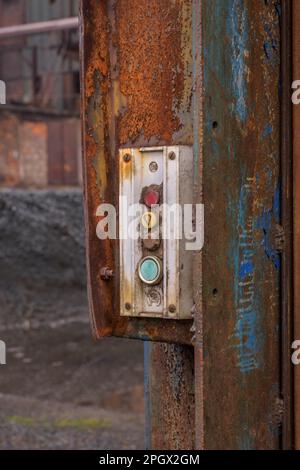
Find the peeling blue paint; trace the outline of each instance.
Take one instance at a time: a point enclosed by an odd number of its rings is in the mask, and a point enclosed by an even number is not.
[[[271,124],[267,124],[264,129],[262,134],[263,138],[266,138],[272,134],[273,130],[273,126]]]
[[[248,22],[246,9],[243,0],[232,0],[230,10],[227,19],[227,32],[231,42],[232,86],[233,94],[235,99],[234,110],[237,114],[240,121],[244,123],[246,121],[248,113],[247,108],[247,67],[245,59],[245,54],[247,49],[248,35]]]
[[[270,61],[276,64],[279,57],[279,52],[280,46],[277,38],[274,37],[274,34],[272,28],[269,24],[265,24],[264,29],[267,34],[268,38],[264,41],[263,46],[265,56],[269,62]]]
[[[246,184],[241,187],[238,209],[238,230],[239,236],[238,243],[235,243],[234,254],[235,278],[235,303],[237,316],[234,331],[234,335],[235,342],[234,347],[237,351],[238,359],[238,366],[243,374],[247,374],[256,369],[260,368],[261,336],[259,332],[259,319],[256,310],[254,284],[254,276],[255,272],[254,259],[255,250],[254,243],[254,227],[252,213],[248,212],[252,205],[254,181],[254,178],[249,178]]]
[[[280,190],[279,185],[276,189],[273,201],[273,205],[271,209],[264,210],[260,217],[257,218],[255,227],[263,231],[263,240],[262,242],[266,256],[271,260],[277,270],[280,269],[281,260],[280,255],[276,249],[273,245],[271,237],[271,229],[274,222],[279,224],[280,218]]]
[[[252,261],[243,261],[240,266],[240,270],[239,275],[241,279],[245,279],[248,275],[253,273],[254,269],[254,265]]]

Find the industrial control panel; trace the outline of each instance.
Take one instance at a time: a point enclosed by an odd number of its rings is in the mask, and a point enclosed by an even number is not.
[[[177,320],[191,318],[191,310],[193,305],[192,284],[192,251],[189,244],[194,238],[192,205],[193,191],[193,149],[188,146],[173,146],[171,147],[156,147],[132,149],[121,149],[119,153],[120,210],[119,217],[120,261],[120,311],[123,316],[164,318]]]

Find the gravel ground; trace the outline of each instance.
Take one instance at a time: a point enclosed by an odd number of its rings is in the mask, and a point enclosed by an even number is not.
[[[95,344],[90,337],[89,325],[84,322],[75,322],[53,327],[2,331],[0,337],[6,342],[7,352],[7,364],[0,368],[0,449],[142,449],[144,445],[143,431],[144,427],[143,404],[143,350],[141,342],[112,339],[107,339]]]
[[[106,339],[96,343],[91,339],[86,292],[85,254],[82,209],[82,197],[80,189],[46,190],[24,190],[2,189],[0,193],[0,339],[6,342],[8,364],[0,366],[0,449],[142,449],[144,445],[143,388],[143,346],[141,342],[118,339]]]

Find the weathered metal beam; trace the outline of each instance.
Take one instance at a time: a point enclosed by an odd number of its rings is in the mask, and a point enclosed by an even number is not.
[[[263,2],[259,0],[211,0],[202,2],[203,58],[204,73],[203,180],[205,211],[205,240],[203,252],[203,316],[198,349],[204,353],[195,360],[202,364],[201,401],[196,403],[203,418],[203,432],[197,437],[202,439],[196,446],[208,449],[276,449],[280,447],[281,435],[281,419],[280,334],[279,330],[280,308],[279,290],[280,284],[280,257],[276,243],[277,226],[280,222],[280,104],[278,91],[280,82],[280,2],[273,0]]]
[[[281,298],[281,391],[283,404],[282,411],[282,449],[290,449],[294,447],[294,379],[291,358],[291,347],[293,340],[294,319],[293,278],[294,271],[293,266],[293,120],[291,93],[291,86],[293,74],[292,55],[293,17],[293,0],[286,0],[281,3],[281,32],[280,39],[281,61],[281,158],[280,166],[281,176],[281,207],[280,222],[282,235],[278,237],[281,253],[281,282],[280,286]]]
[[[294,201],[294,332],[294,336],[293,340],[300,340],[300,104],[293,107],[293,183]],[[293,2],[293,80],[300,80],[300,5],[299,1],[295,0]],[[294,366],[294,414],[295,436],[295,448],[300,451],[300,365]]]
[[[98,240],[95,229],[99,221],[96,210],[101,202],[111,202],[118,210],[119,200],[118,161],[119,149],[124,148],[167,145],[193,145],[193,83],[192,28],[193,17],[192,0],[179,0],[172,2],[137,0],[108,0],[100,2],[95,0],[82,0],[81,5],[81,32],[82,104],[84,132],[83,146],[84,150],[85,206],[88,251],[87,256],[90,308],[95,337],[100,337],[109,335],[191,345],[191,320],[170,320],[136,317],[120,316],[119,262],[119,240]],[[108,267],[116,273],[109,282],[101,278],[100,272],[102,267]]]
[[[177,345],[147,342],[145,346],[145,396],[146,418],[146,449],[173,450],[193,450],[195,446],[195,420],[194,397],[194,352],[192,347]]]
[[[50,32],[55,31],[74,29],[78,28],[78,17],[72,17],[68,18],[65,18],[53,20],[24,24],[9,26],[0,28],[0,39],[12,38],[16,37]]]
[[[282,399],[280,309],[281,258],[278,246],[278,227],[280,223],[280,108],[279,89],[281,64],[280,53],[280,2],[276,0],[179,0],[172,2],[137,0],[81,0],[81,21],[84,142],[85,206],[87,232],[89,295],[95,336],[124,336],[169,343],[146,346],[146,373],[149,447],[166,449],[193,448],[194,373],[192,365],[193,351],[189,345],[194,331],[196,412],[196,448],[204,449],[278,449],[282,443]],[[195,322],[177,322],[160,320],[119,318],[118,243],[110,240],[99,242],[96,236],[96,208],[103,201],[118,204],[118,148],[170,144],[194,145],[195,168],[195,202],[202,202],[202,182],[205,207],[205,241],[203,256],[195,255],[194,286]],[[104,265],[116,273],[109,282],[101,278],[101,269]],[[176,346],[171,343],[181,343],[187,346]]]
[[[191,0],[176,0],[176,2],[139,0],[81,0],[80,28],[82,75],[82,103],[84,130],[84,148],[85,210],[87,234],[89,293],[92,319],[95,337],[111,335],[160,341],[156,344],[147,343],[145,347],[146,394],[148,441],[147,446],[151,448],[182,449],[194,447],[194,397],[193,348],[189,346],[180,346],[171,343],[191,344],[191,331],[192,321],[179,321],[120,317],[119,296],[118,241],[100,241],[96,238],[96,208],[103,201],[114,203],[118,208],[118,148],[160,145],[193,145],[193,88],[192,31],[194,18]],[[103,266],[113,269],[115,276],[109,281],[102,280],[100,273]],[[194,157],[199,157],[196,148]]]

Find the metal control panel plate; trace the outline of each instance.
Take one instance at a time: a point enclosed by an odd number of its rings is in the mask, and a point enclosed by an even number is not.
[[[173,146],[171,147],[161,147],[121,149],[119,155],[120,206],[119,211],[120,265],[120,311],[122,316],[174,319],[190,319],[193,304],[192,285],[192,251],[186,249],[186,234],[184,230],[185,205],[192,205],[193,191],[193,147],[183,146]]]

